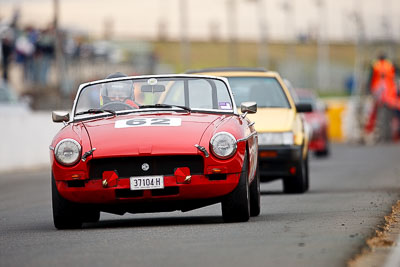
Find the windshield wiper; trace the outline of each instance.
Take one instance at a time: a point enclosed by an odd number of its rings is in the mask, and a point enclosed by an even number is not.
[[[116,114],[116,112],[112,110],[104,109],[90,109],[88,110],[76,113],[75,115],[92,114],[97,114],[106,112],[110,113],[115,116]]]
[[[176,107],[180,108],[189,112],[191,112],[191,109],[189,107],[177,105],[163,104],[156,104],[152,105],[143,105],[139,106],[140,109],[149,108],[171,108]]]

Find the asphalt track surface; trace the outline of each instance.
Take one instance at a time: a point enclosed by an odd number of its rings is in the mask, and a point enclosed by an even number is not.
[[[129,214],[119,216],[102,213],[100,222],[95,224],[85,224],[83,229],[58,231],[54,228],[52,220],[50,185],[50,170],[0,174],[0,266],[193,266],[345,266],[347,261],[360,251],[365,242],[384,221],[383,217],[391,212],[391,207],[400,197],[400,145],[380,145],[370,147],[350,145],[337,145],[332,147],[332,156],[326,159],[310,158],[311,188],[307,194],[287,195],[281,194],[281,182],[262,184],[262,214],[246,223],[222,223],[220,204],[185,213]]]

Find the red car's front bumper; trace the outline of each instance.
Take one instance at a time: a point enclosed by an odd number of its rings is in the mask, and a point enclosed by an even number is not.
[[[177,178],[174,176],[164,176],[164,189],[138,190],[130,190],[130,178],[118,178],[114,187],[103,187],[102,179],[90,180],[84,180],[56,181],[57,188],[62,197],[70,201],[78,203],[97,204],[137,203],[166,201],[202,199],[208,199],[220,197],[228,194],[237,186],[239,179],[241,173],[228,174],[220,180],[211,180],[209,176],[201,175],[192,175],[191,182],[185,184],[181,183],[177,183]]]

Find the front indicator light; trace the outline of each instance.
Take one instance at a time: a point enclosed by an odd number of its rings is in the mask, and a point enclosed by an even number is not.
[[[217,174],[222,172],[222,170],[218,168],[213,168],[211,171],[212,173]]]

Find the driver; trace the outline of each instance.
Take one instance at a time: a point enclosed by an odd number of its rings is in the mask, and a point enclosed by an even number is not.
[[[121,102],[126,104],[134,108],[138,108],[138,105],[133,101],[135,100],[133,82],[129,80],[121,81],[108,82],[104,84],[101,90],[100,97],[100,106],[107,105],[105,104],[116,102]],[[129,77],[121,72],[117,72],[107,76],[106,79],[118,78],[123,77]]]

